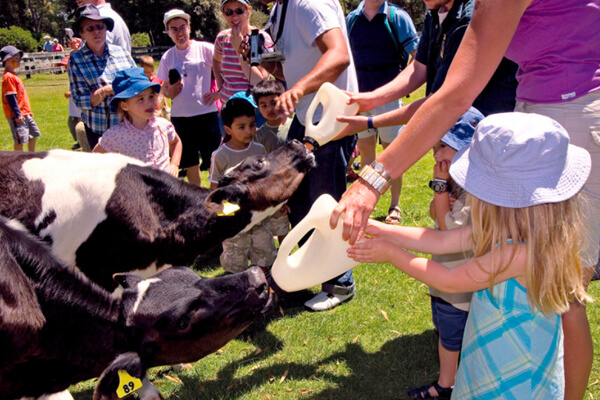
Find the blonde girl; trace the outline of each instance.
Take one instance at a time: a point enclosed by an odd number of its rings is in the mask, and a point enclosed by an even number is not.
[[[529,399],[562,399],[564,395],[564,378],[561,319],[560,315],[569,309],[569,303],[589,300],[582,282],[579,201],[578,193],[590,173],[591,159],[587,150],[569,144],[569,136],[562,126],[550,118],[534,114],[507,113],[491,115],[479,123],[471,146],[462,150],[454,157],[450,170],[453,180],[469,193],[473,225],[465,228],[443,231],[421,228],[396,227],[370,221],[367,229],[368,239],[348,249],[349,256],[360,262],[390,262],[403,271],[426,284],[447,292],[474,291],[463,340],[461,357],[452,399],[499,399],[506,398]],[[402,249],[437,254],[474,250],[474,258],[453,269],[412,254]]]

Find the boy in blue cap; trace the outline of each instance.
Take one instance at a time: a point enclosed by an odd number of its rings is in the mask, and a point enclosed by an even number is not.
[[[152,83],[144,73],[143,68],[136,68],[123,69],[117,73],[112,83],[112,88],[115,94],[110,103],[111,112],[116,112],[119,117],[119,124],[108,129],[100,139],[92,151],[97,153],[116,152],[141,160],[149,165],[165,171],[174,176],[178,175],[179,165],[182,149],[182,144],[173,126],[169,121],[154,114],[160,89],[160,84]]]
[[[240,91],[230,97],[221,110],[221,115],[226,133],[219,148],[212,153],[209,181],[212,188],[216,188],[219,181],[228,169],[238,164],[250,156],[258,156],[267,154],[265,147],[255,141],[256,127],[256,104],[252,96]],[[231,273],[241,272],[247,269],[249,260],[251,265],[261,267],[265,273],[271,267],[275,260],[276,251],[271,230],[270,231],[268,219],[254,226],[250,230],[241,233],[223,242],[223,251],[220,257],[220,261],[224,270]]]
[[[471,143],[476,126],[484,117],[476,108],[471,107],[432,149],[435,162],[433,176],[433,180],[428,184],[434,192],[434,197],[430,205],[430,216],[435,222],[435,228],[442,230],[454,229],[471,224],[470,207],[466,205],[466,192],[451,180],[449,172],[450,165],[455,154],[461,149]],[[439,332],[438,351],[440,366],[440,373],[437,381],[418,387],[408,388],[407,395],[412,398],[421,399],[432,398],[449,399],[455,379],[461,345],[472,293],[445,293],[430,287],[432,317],[434,325]],[[466,253],[457,253],[446,255],[433,255],[432,260],[439,262],[450,268],[462,264],[471,254]]]
[[[31,107],[25,87],[22,81],[18,76],[15,71],[20,65],[23,52],[13,46],[9,45],[0,49],[0,57],[5,69],[2,81],[2,100],[3,110],[9,124],[13,138],[15,151],[22,151],[25,143],[28,145],[28,151],[33,152],[35,149],[36,137],[40,137],[40,132],[33,118]]]

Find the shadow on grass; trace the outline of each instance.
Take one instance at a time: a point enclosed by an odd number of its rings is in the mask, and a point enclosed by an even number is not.
[[[245,360],[237,360],[221,369],[216,380],[199,382],[192,377],[186,376],[181,377],[183,384],[173,393],[172,398],[196,400],[209,399],[241,399],[254,388],[264,386],[267,393],[270,385],[281,385],[278,380],[287,372],[287,378],[283,384],[293,389],[290,398],[322,400],[332,399],[357,400],[379,400],[405,399],[404,392],[407,387],[420,385],[436,379],[437,370],[437,336],[432,329],[419,335],[403,336],[386,342],[378,352],[366,353],[359,344],[347,344],[344,350],[318,362],[309,364],[283,363],[256,369],[251,374],[238,379],[236,374],[240,364],[244,364]],[[268,335],[256,338],[252,341],[263,349],[277,344]],[[350,374],[346,376],[325,372],[338,363],[344,363]],[[311,389],[311,380],[320,380],[330,387],[319,392]],[[252,362],[257,363],[256,356],[252,354]],[[307,382],[306,387],[307,391],[302,388],[303,382]],[[269,356],[268,352],[259,358]]]

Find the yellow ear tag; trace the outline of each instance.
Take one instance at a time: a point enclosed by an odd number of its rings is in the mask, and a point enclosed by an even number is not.
[[[118,370],[119,381],[119,385],[116,392],[119,398],[122,398],[130,395],[142,387],[142,382],[140,379],[132,377],[127,371],[123,370]]]
[[[216,214],[219,216],[229,216],[233,215],[236,211],[240,210],[240,209],[239,205],[231,203],[227,201],[222,202],[223,207],[223,211],[220,211]]]

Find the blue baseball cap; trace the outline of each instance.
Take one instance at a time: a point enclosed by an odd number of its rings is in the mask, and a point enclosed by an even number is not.
[[[462,115],[452,128],[442,137],[441,141],[450,147],[459,152],[463,147],[467,146],[471,143],[477,124],[485,117],[482,113],[474,107],[470,107],[468,111]]]
[[[143,67],[135,67],[134,68],[130,68],[117,72],[115,77],[112,83],[112,87],[115,94],[110,103],[112,111],[115,111],[119,99],[127,99],[136,96],[148,88],[152,88],[157,94],[160,90],[161,86],[157,83],[152,83],[144,73]]]
[[[258,108],[258,107],[250,91],[239,91],[241,92],[237,92],[228,99],[228,102],[235,99],[241,99],[245,100],[251,104],[254,108]]]

